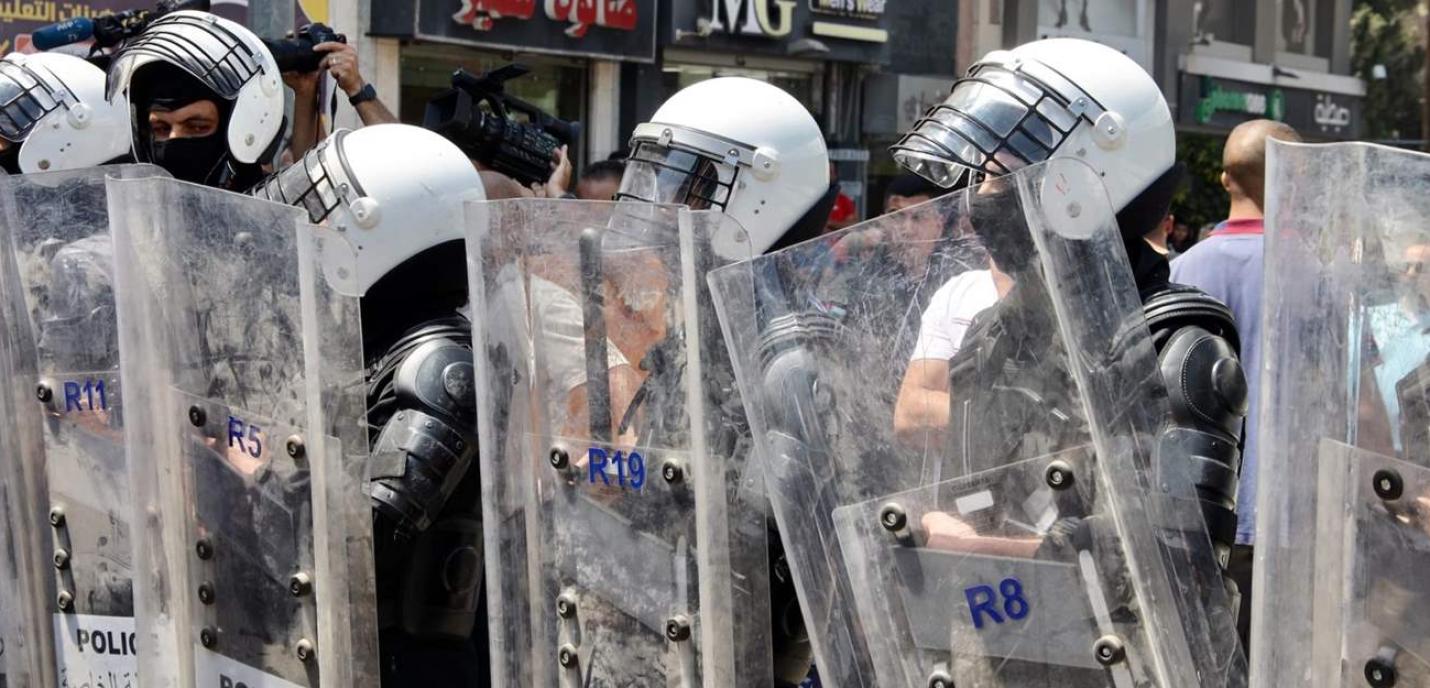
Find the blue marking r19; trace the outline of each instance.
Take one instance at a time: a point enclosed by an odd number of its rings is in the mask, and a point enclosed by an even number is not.
[[[605,449],[592,446],[588,451],[588,483],[596,484],[598,477],[604,486],[609,487],[612,483],[611,469],[614,469],[616,482],[620,488],[640,491],[645,482],[646,476],[645,460],[639,452],[633,451],[626,453],[617,449],[613,455]]]

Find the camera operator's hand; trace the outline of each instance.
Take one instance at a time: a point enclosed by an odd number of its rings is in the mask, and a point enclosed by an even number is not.
[[[320,70],[327,70],[334,78],[340,89],[350,97],[356,95],[366,84],[359,70],[359,62],[357,52],[354,46],[345,43],[327,42],[314,46],[313,51],[326,54],[320,65]]]
[[[557,160],[553,168],[552,174],[544,184],[532,184],[532,190],[537,197],[561,199],[567,197],[573,173],[573,167],[568,155],[567,146],[562,146],[557,152]]]
[[[368,85],[360,72],[358,54],[354,46],[340,42],[325,42],[314,46],[314,51],[326,54],[320,65],[320,71],[325,70],[332,75],[340,89],[351,99],[358,96]],[[353,104],[364,125],[371,125],[383,123],[398,123],[397,119],[380,100],[373,96]]]

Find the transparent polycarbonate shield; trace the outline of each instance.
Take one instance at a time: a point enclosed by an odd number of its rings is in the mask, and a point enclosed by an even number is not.
[[[1322,648],[1330,656],[1321,667],[1334,672],[1326,675],[1320,685],[1353,686],[1430,685],[1430,578],[1424,574],[1430,555],[1430,468],[1325,439],[1317,452],[1318,503],[1317,526],[1320,542],[1316,556],[1325,597],[1314,602],[1313,617],[1319,641],[1330,643]]]
[[[130,524],[133,510],[125,455],[113,278],[113,256],[106,199],[105,179],[166,176],[161,169],[142,166],[116,166],[0,179],[0,222],[4,225],[3,262],[7,350],[4,372],[9,401],[18,404],[6,421],[16,442],[9,444],[17,460],[25,463],[22,479],[44,487],[36,499],[25,499],[25,523],[42,531],[14,534],[34,550],[25,559],[52,581],[44,597],[60,683],[123,683],[137,681],[134,635]]]
[[[1254,685],[1363,686],[1420,685],[1426,682],[1430,630],[1419,611],[1427,602],[1424,571],[1430,560],[1425,544],[1423,475],[1430,464],[1430,329],[1430,278],[1425,269],[1430,249],[1430,156],[1366,144],[1302,145],[1271,142],[1268,152],[1262,390],[1255,570],[1252,625],[1252,681]]]
[[[1230,609],[1188,474],[1194,462],[1157,436],[1169,419],[1166,393],[1112,210],[1098,176],[1081,162],[1056,160],[794,247],[711,272],[710,279],[754,434],[764,476],[825,686],[1229,686],[1245,680]]]
[[[377,681],[369,513],[361,492],[366,447],[362,424],[364,396],[358,299],[350,290],[356,259],[349,244],[332,232],[305,224],[300,210],[170,180],[109,181],[109,196],[116,250],[119,329],[126,397],[126,438],[135,498],[143,521],[134,531],[139,645],[147,680],[165,686],[369,686]]]
[[[15,422],[21,408],[29,408],[33,401],[33,390],[17,384],[6,374],[0,393],[0,445],[10,449],[0,454],[0,685],[9,688],[38,688],[55,684],[54,638],[47,606],[54,594],[49,560],[41,556],[49,548],[48,525],[37,518],[46,491],[42,479],[30,473],[23,448],[28,445],[30,453],[36,453],[42,442],[37,428]],[[14,354],[14,337],[0,336],[0,368],[9,371]],[[9,333],[16,318],[9,304],[0,299],[0,328]],[[10,284],[9,275],[0,275],[0,284]]]
[[[749,254],[744,231],[723,215],[648,204],[521,200],[470,204],[467,209],[478,377],[488,601],[495,683],[506,686],[759,686],[772,682],[767,526],[758,483],[747,471],[749,437],[704,277],[708,270]]]

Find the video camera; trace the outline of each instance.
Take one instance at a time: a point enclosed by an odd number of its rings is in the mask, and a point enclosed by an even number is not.
[[[521,64],[511,64],[478,76],[460,68],[451,77],[452,88],[439,94],[427,104],[423,125],[453,142],[471,158],[525,185],[545,182],[549,177],[560,147],[574,145],[580,136],[580,123],[564,121],[546,113],[536,106],[505,94],[505,82],[526,74],[529,70]],[[525,122],[514,118],[513,112],[525,116]]]

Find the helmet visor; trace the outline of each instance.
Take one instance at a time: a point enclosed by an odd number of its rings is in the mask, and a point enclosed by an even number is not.
[[[1097,109],[1094,103],[1063,77],[1036,63],[1024,63],[1013,69],[990,63],[976,65],[965,78],[958,81],[946,101],[930,109],[908,134],[892,148],[893,157],[904,167],[945,188],[956,185],[969,171],[996,176],[1048,160],[1074,130],[1086,110]]]
[[[24,65],[8,60],[0,61],[0,137],[18,144],[26,139],[40,119],[61,105],[57,96],[39,74]]]
[[[343,159],[343,140],[348,132],[340,130],[330,139],[307,153],[302,159],[273,175],[256,186],[252,192],[253,196],[306,210],[312,223],[321,223],[342,204],[361,197],[363,193],[351,176]]]
[[[180,15],[171,15],[158,20],[121,50],[110,66],[107,94],[110,99],[127,87],[135,71],[148,62],[162,61],[184,69],[221,97],[230,100],[236,98],[242,87],[263,70],[261,59],[240,37],[218,22],[199,17]]]
[[[629,158],[616,199],[638,200],[652,203],[685,205],[695,210],[724,209],[729,201],[737,174],[735,167],[720,160],[687,150],[665,147],[653,142],[639,142]]]

